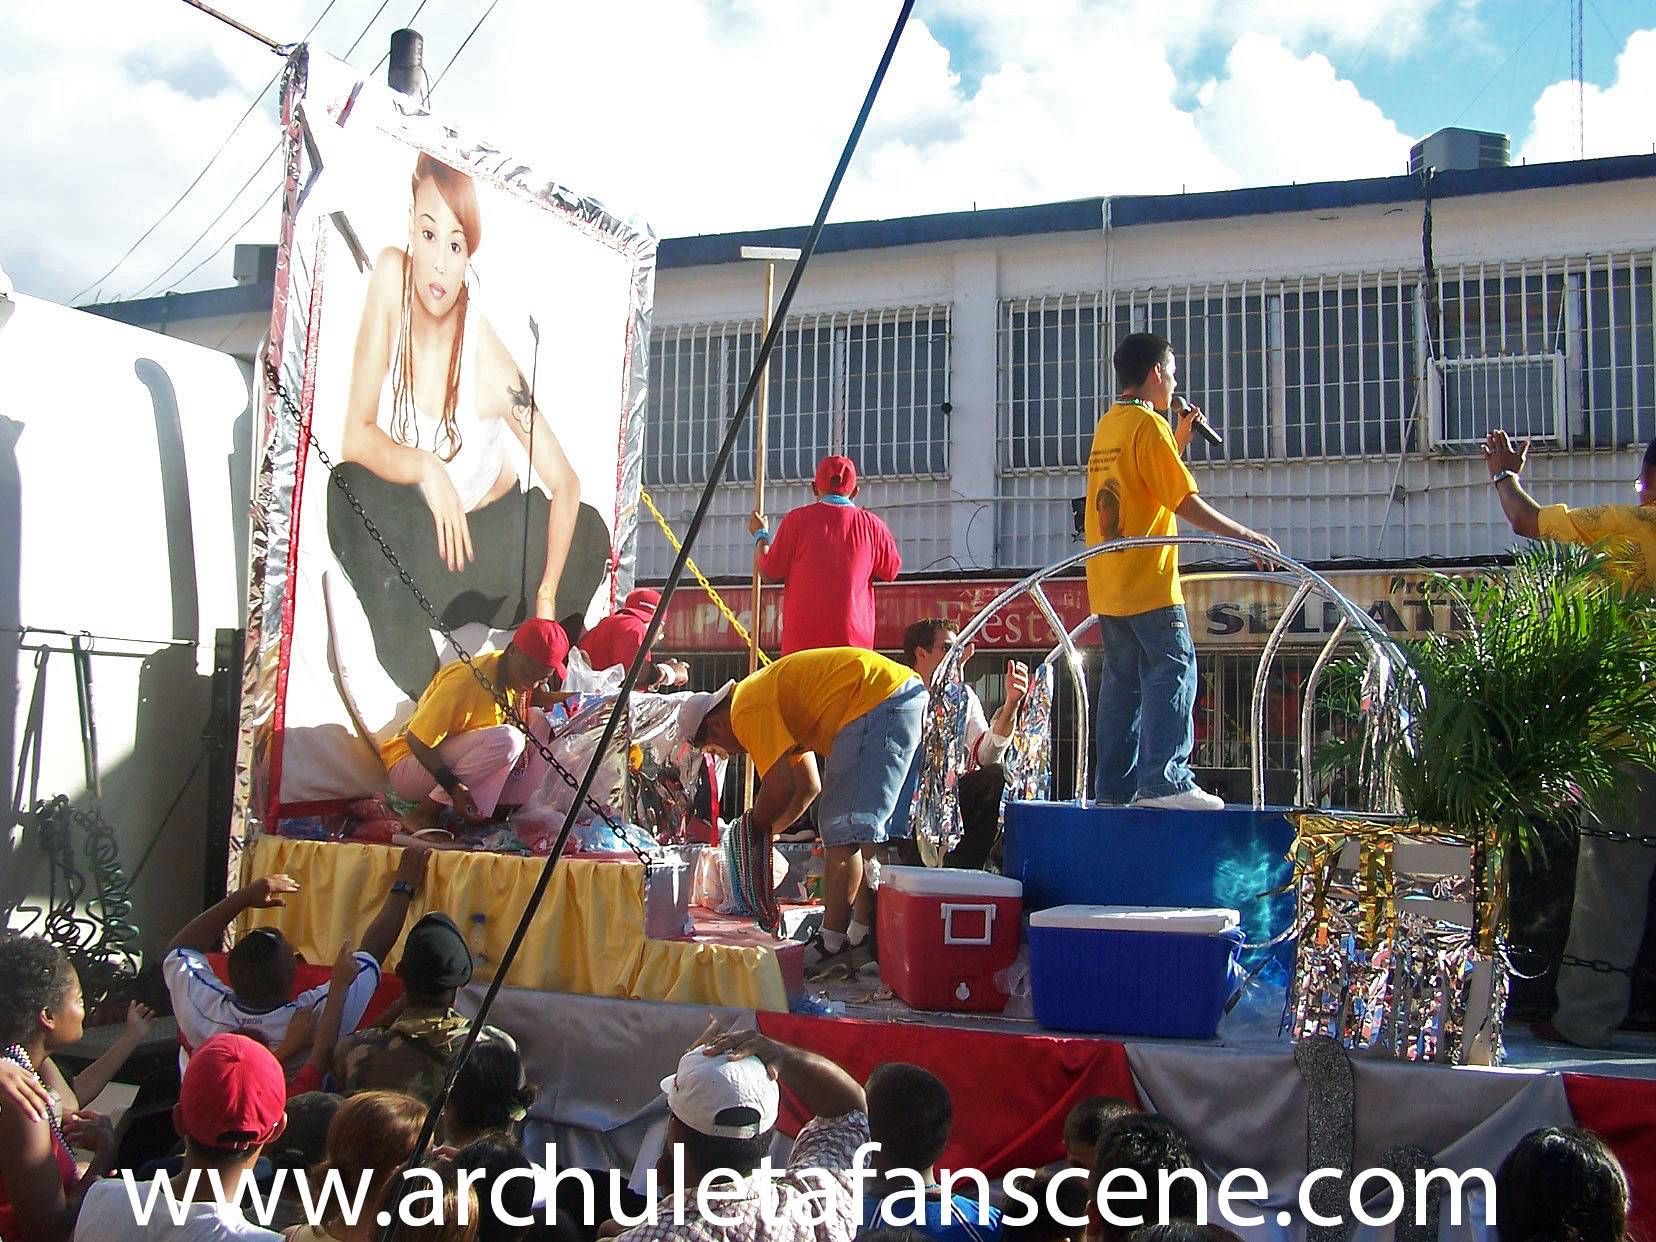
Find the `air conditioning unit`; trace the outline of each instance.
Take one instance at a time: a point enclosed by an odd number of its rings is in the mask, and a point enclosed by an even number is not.
[[[1565,379],[1565,355],[1561,352],[1516,355],[1498,355],[1437,360],[1433,369],[1433,446],[1450,449],[1480,445],[1492,429],[1504,428],[1513,438],[1560,445],[1565,444],[1568,430]]]

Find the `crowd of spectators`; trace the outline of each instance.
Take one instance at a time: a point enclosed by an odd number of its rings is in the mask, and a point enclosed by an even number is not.
[[[454,1001],[471,976],[471,953],[450,918],[430,913],[410,927],[396,969],[404,997],[372,1025],[357,1029],[424,878],[426,855],[412,848],[360,945],[340,951],[327,984],[297,992],[295,950],[276,930],[242,936],[227,957],[223,982],[207,954],[241,911],[271,907],[298,887],[284,875],[254,882],[193,921],[174,940],[163,967],[184,1051],[170,1117],[177,1141],[146,1159],[118,1144],[108,1120],[86,1109],[145,1035],[154,1016],[134,1005],[114,1049],[68,1080],[51,1058],[82,1038],[86,1010],[74,965],[46,939],[0,932],[0,1237],[7,1242],[121,1242],[167,1237],[246,1242],[369,1242],[385,1235],[414,1242],[586,1242],[617,1237],[630,1242],[1196,1242],[1237,1236],[1205,1218],[1208,1206],[1194,1179],[1173,1178],[1164,1204],[1157,1176],[1188,1169],[1218,1183],[1201,1158],[1199,1138],[1125,1100],[1092,1096],[1070,1109],[1053,1163],[1020,1188],[1039,1207],[1017,1211],[1005,1185],[940,1177],[957,1103],[941,1078],[917,1064],[881,1064],[863,1084],[832,1061],[749,1030],[710,1028],[661,1083],[668,1114],[656,1185],[664,1191],[653,1218],[627,1228],[556,1192],[551,1194],[521,1142],[538,1091],[512,1037],[486,1026],[452,1084],[427,1147],[419,1141],[468,1028]],[[1623,1171],[1602,1140],[1580,1129],[1543,1129],[1521,1140],[1496,1175],[1502,1242],[1625,1242],[1630,1190]],[[314,1190],[329,1173],[362,1194],[360,1211],[313,1213],[281,1171],[305,1171]],[[183,1215],[177,1220],[162,1202],[147,1224],[138,1223],[118,1168],[135,1173],[141,1186],[164,1178]],[[1100,1184],[1122,1169],[1138,1173],[1148,1191],[1141,1201],[1111,1185],[1114,1214],[1148,1222],[1130,1229],[1106,1221],[1097,1207]],[[756,1177],[774,1152],[784,1093],[810,1116],[780,1168]],[[674,1166],[692,1189],[708,1176],[718,1188],[716,1221],[689,1195],[675,1224]],[[412,1184],[424,1188],[420,1213],[396,1210]],[[857,1152],[877,1142],[867,1179],[858,1179]],[[401,1175],[416,1164],[427,1174],[421,1183]]]

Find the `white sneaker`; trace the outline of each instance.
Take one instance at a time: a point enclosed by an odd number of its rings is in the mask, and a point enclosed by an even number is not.
[[[1139,808],[1180,810],[1211,811],[1223,810],[1226,804],[1222,799],[1194,786],[1187,790],[1172,794],[1154,797],[1138,797],[1131,805]]]

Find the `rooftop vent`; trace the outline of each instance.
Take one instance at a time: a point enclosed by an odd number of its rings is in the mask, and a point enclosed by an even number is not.
[[[1438,171],[1479,169],[1505,167],[1510,163],[1510,139],[1504,134],[1459,128],[1445,128],[1437,131],[1412,146],[1410,150],[1409,170],[1412,175],[1418,175],[1428,166]]]

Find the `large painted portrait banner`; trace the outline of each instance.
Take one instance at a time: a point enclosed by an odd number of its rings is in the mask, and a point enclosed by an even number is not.
[[[375,746],[399,727],[438,668],[458,656],[503,645],[508,631],[527,616],[596,618],[630,587],[656,240],[651,232],[425,113],[418,103],[317,52],[300,49],[289,66],[282,105],[287,147],[286,205],[278,261],[255,495],[255,559],[243,712],[244,807],[256,825],[311,805],[371,794],[384,785]]]

